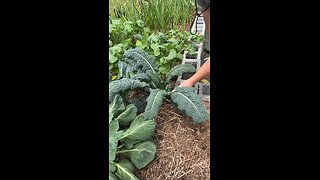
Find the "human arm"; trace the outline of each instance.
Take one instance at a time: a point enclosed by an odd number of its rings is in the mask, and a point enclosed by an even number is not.
[[[193,76],[186,80],[182,82],[179,86],[179,87],[183,87],[188,86],[186,87],[191,87],[199,81],[210,75],[210,56],[208,59],[199,69]]]
[[[199,69],[193,76],[186,80],[182,82],[179,86],[180,87],[185,87],[183,86],[191,87],[197,83],[199,81],[210,75],[210,56],[208,59]],[[207,32],[208,32],[209,38],[210,40],[210,7],[204,11],[203,14]],[[210,3],[210,1],[206,1]],[[200,2],[199,0],[198,2]]]

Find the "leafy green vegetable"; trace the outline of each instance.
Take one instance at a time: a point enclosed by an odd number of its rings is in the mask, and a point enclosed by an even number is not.
[[[170,49],[169,55],[166,57],[165,58],[166,60],[170,60],[174,59],[177,55],[177,53],[175,49]]]
[[[144,115],[145,119],[154,119],[154,118],[157,114],[162,104],[162,101],[165,96],[166,96],[167,92],[165,90],[155,89],[150,89],[150,94],[148,98],[147,99],[147,107],[146,107]]]
[[[151,81],[149,82],[152,83],[153,87],[156,88],[160,88],[161,86],[161,81],[159,75],[150,70],[147,70],[146,73]]]
[[[134,48],[139,48],[153,56],[157,57],[156,62],[159,66],[159,72],[164,75],[172,68],[174,64],[182,60],[184,51],[188,51],[190,55],[195,54],[195,48],[191,43],[192,41],[199,42],[203,41],[203,36],[198,34],[196,35],[192,35],[188,32],[179,30],[175,28],[171,30],[164,32],[154,32],[150,31],[150,27],[146,27],[143,21],[140,20],[130,21],[115,19],[109,17],[109,69],[112,73],[112,75],[117,75],[117,73],[122,73],[117,71],[117,68],[122,68],[118,66],[120,62],[125,61],[123,55],[126,50]]]
[[[132,149],[127,150],[123,151],[127,153],[126,154],[131,160],[135,166],[139,169],[143,168],[148,164],[155,158],[156,146],[153,142],[149,141],[143,141],[145,142],[141,142],[134,145]]]
[[[114,98],[118,93],[128,91],[126,90],[131,90],[137,88],[141,88],[149,86],[147,83],[139,81],[140,80],[131,79],[127,78],[123,78],[123,79],[112,81],[109,86],[109,102],[113,101]]]
[[[109,180],[117,180],[119,179],[115,176],[117,175],[115,175],[111,172],[109,172]]]
[[[151,56],[139,48],[137,48],[128,50],[124,53],[124,57],[131,59],[135,61],[137,67],[142,66],[142,69],[146,71],[146,70],[150,70],[154,73],[156,73],[158,70],[158,66],[156,63],[155,58]]]
[[[189,64],[182,64],[178,65],[172,68],[168,73],[166,82],[168,83],[174,76],[180,76],[185,73],[192,73],[196,72],[196,68],[193,65]]]
[[[121,179],[130,180],[134,180],[138,179],[133,173],[134,167],[130,161],[128,159],[132,159],[131,160],[135,165],[139,169],[145,166],[153,160],[155,152],[156,147],[150,144],[152,140],[152,135],[154,131],[155,125],[154,121],[144,119],[143,114],[137,115],[137,107],[133,104],[129,104],[125,106],[125,104],[120,96],[121,95],[116,95],[112,102],[108,105],[110,106],[109,111],[111,115],[109,118],[109,180],[116,180]],[[129,150],[131,151],[123,154],[129,157],[127,159],[123,159],[119,161],[120,157],[116,158],[118,154]],[[146,143],[145,144],[145,140],[151,140],[150,142]],[[128,124],[130,124],[129,128],[126,129]],[[141,152],[132,152],[138,150]],[[113,114],[117,113],[118,115]]]
[[[126,110],[119,115],[115,120],[119,122],[122,125],[128,124],[130,122],[136,117],[137,113],[137,107],[133,104],[129,104],[126,108]]]
[[[177,92],[171,93],[174,85],[171,81],[172,81],[173,77],[181,75],[184,73],[189,73],[197,71],[194,66],[190,64],[183,64],[174,66],[166,75],[166,79],[164,76],[161,79],[158,67],[154,64],[154,57],[148,55],[140,49],[133,49],[126,51],[126,57],[128,66],[133,67],[133,73],[131,78],[127,78],[119,79],[127,86],[131,86],[127,83],[130,79],[135,80],[136,84],[137,82],[149,84],[144,86],[143,90],[148,93],[147,104],[145,111],[145,118],[152,120],[157,114],[162,104],[162,101],[165,96],[170,95],[171,103],[184,115],[192,117],[194,123],[200,123],[208,118],[208,114],[205,109],[199,96],[191,90],[186,87],[178,88]],[[109,87],[112,94],[120,93],[120,88],[117,89],[110,86],[112,85],[111,83]],[[136,96],[136,102],[139,102],[139,98],[142,97]],[[154,37],[153,41],[158,41],[160,40]],[[131,90],[136,90],[138,89],[132,86]],[[140,99],[140,102],[144,102],[144,100]],[[138,93],[142,94],[141,92],[137,91]],[[139,106],[137,107],[143,107],[143,105]],[[135,51],[138,54],[134,54]],[[130,146],[134,144],[131,143]],[[141,56],[136,55],[140,54]]]
[[[148,99],[149,93],[145,91],[142,92],[137,96],[133,98],[129,99],[128,98],[128,103],[136,104],[134,105],[137,107],[138,111],[137,113],[139,114],[145,112],[145,108],[147,104],[146,101],[147,97]]]
[[[123,133],[123,131],[117,131],[119,127],[119,125],[117,121],[111,121],[111,122],[109,126],[109,161],[114,161],[114,160],[116,156],[116,152],[118,145],[118,140],[120,140]]]
[[[134,75],[133,79],[141,80],[145,80],[146,81],[150,80],[150,78],[148,74],[144,73],[141,73]]]
[[[170,69],[170,64],[166,62],[161,61],[163,58],[164,60],[163,56],[161,59],[160,57],[160,62],[163,62],[162,66],[159,68],[159,72],[162,74],[168,74],[168,73]]]
[[[114,113],[110,113],[109,111],[109,125],[111,121],[112,121]]]
[[[178,105],[178,109],[184,112],[189,116],[193,118],[193,122],[196,123],[200,123],[208,119],[208,113],[203,106],[203,105],[200,98],[193,92],[195,88],[183,87],[184,88],[177,87],[175,91],[176,92],[171,93],[171,100]]]
[[[130,125],[130,126],[123,134],[120,141],[124,142],[125,146],[128,148],[132,148],[133,145],[138,142],[151,139],[154,132],[155,126],[155,122],[152,120],[145,120],[142,114],[140,114],[134,119]]]
[[[116,167],[114,163],[113,162],[109,162],[109,173],[111,171],[112,172],[116,171]]]
[[[139,180],[130,170],[126,168],[127,166],[123,164],[121,164],[115,163],[115,164],[117,168],[116,172],[117,176],[118,176],[123,180]]]
[[[132,164],[126,159],[120,161],[118,161],[120,162],[116,164],[120,165],[125,168],[132,172],[134,171],[134,168]]]
[[[109,114],[111,113],[115,116],[117,116],[121,111],[125,110],[125,105],[123,103],[122,99],[120,95],[116,95],[115,98],[114,102],[113,100],[110,106],[109,104]],[[109,121],[110,123],[110,118]]]
[[[118,79],[123,78],[121,77],[126,77],[127,73],[127,65],[128,67],[127,63],[123,62],[125,61],[120,61],[118,64],[119,70]]]

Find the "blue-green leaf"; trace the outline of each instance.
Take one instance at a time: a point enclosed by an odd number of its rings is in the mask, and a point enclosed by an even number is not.
[[[152,56],[142,50],[143,49],[138,48],[134,48],[136,49],[132,49],[125,51],[124,56],[125,58],[133,60],[135,63],[136,61],[136,66],[140,66],[144,67],[141,69],[146,70],[150,70],[154,72],[152,73],[157,73],[159,67],[158,66],[156,62],[155,57]]]
[[[196,72],[196,68],[193,65],[189,64],[179,64],[181,65],[177,65],[172,68],[168,73],[166,81],[168,84],[172,78],[176,76],[180,76],[185,73],[192,73]]]
[[[159,75],[154,73],[153,71],[149,70],[147,70],[146,73],[151,81],[152,82],[150,82],[153,87],[155,88],[159,88],[161,86],[161,82],[160,77]]]
[[[168,93],[164,90],[156,89],[150,89],[150,94],[148,98],[147,99],[147,107],[146,107],[144,115],[145,119],[149,119],[152,120],[156,116],[159,111],[162,104],[163,99],[166,95]]]
[[[181,111],[183,111],[187,115],[193,118],[193,123],[195,123],[196,124],[208,119],[209,115],[204,106],[199,96],[193,92],[195,88],[185,87],[176,87],[175,92],[171,93],[171,99],[176,105],[177,103],[177,108]]]
[[[147,83],[139,81],[140,80],[131,79],[127,78],[123,78],[123,79],[116,80],[111,82],[109,86],[109,101],[112,101],[115,97],[118,94],[122,92],[129,91],[127,90],[132,90],[138,88],[143,88],[149,86]]]

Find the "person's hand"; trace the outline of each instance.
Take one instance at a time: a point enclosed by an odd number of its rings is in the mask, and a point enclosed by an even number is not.
[[[196,83],[192,82],[189,78],[188,80],[186,80],[180,83],[181,84],[177,87],[194,87],[192,86]],[[175,92],[175,90],[174,88],[172,92]]]
[[[182,82],[181,83],[178,87],[191,87],[195,84],[190,80],[188,80],[190,79],[186,80]]]

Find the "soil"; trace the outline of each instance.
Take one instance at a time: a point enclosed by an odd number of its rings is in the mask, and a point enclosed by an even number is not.
[[[157,147],[156,156],[154,160],[151,163],[141,170],[136,170],[135,174],[139,177],[140,180],[210,180],[210,120],[205,121],[197,125],[192,124],[192,119],[190,118],[184,117],[177,113],[172,105],[168,102],[164,102],[155,120],[156,122],[156,128],[154,136],[154,141]],[[204,104],[209,113],[210,106],[209,102],[204,101]]]

